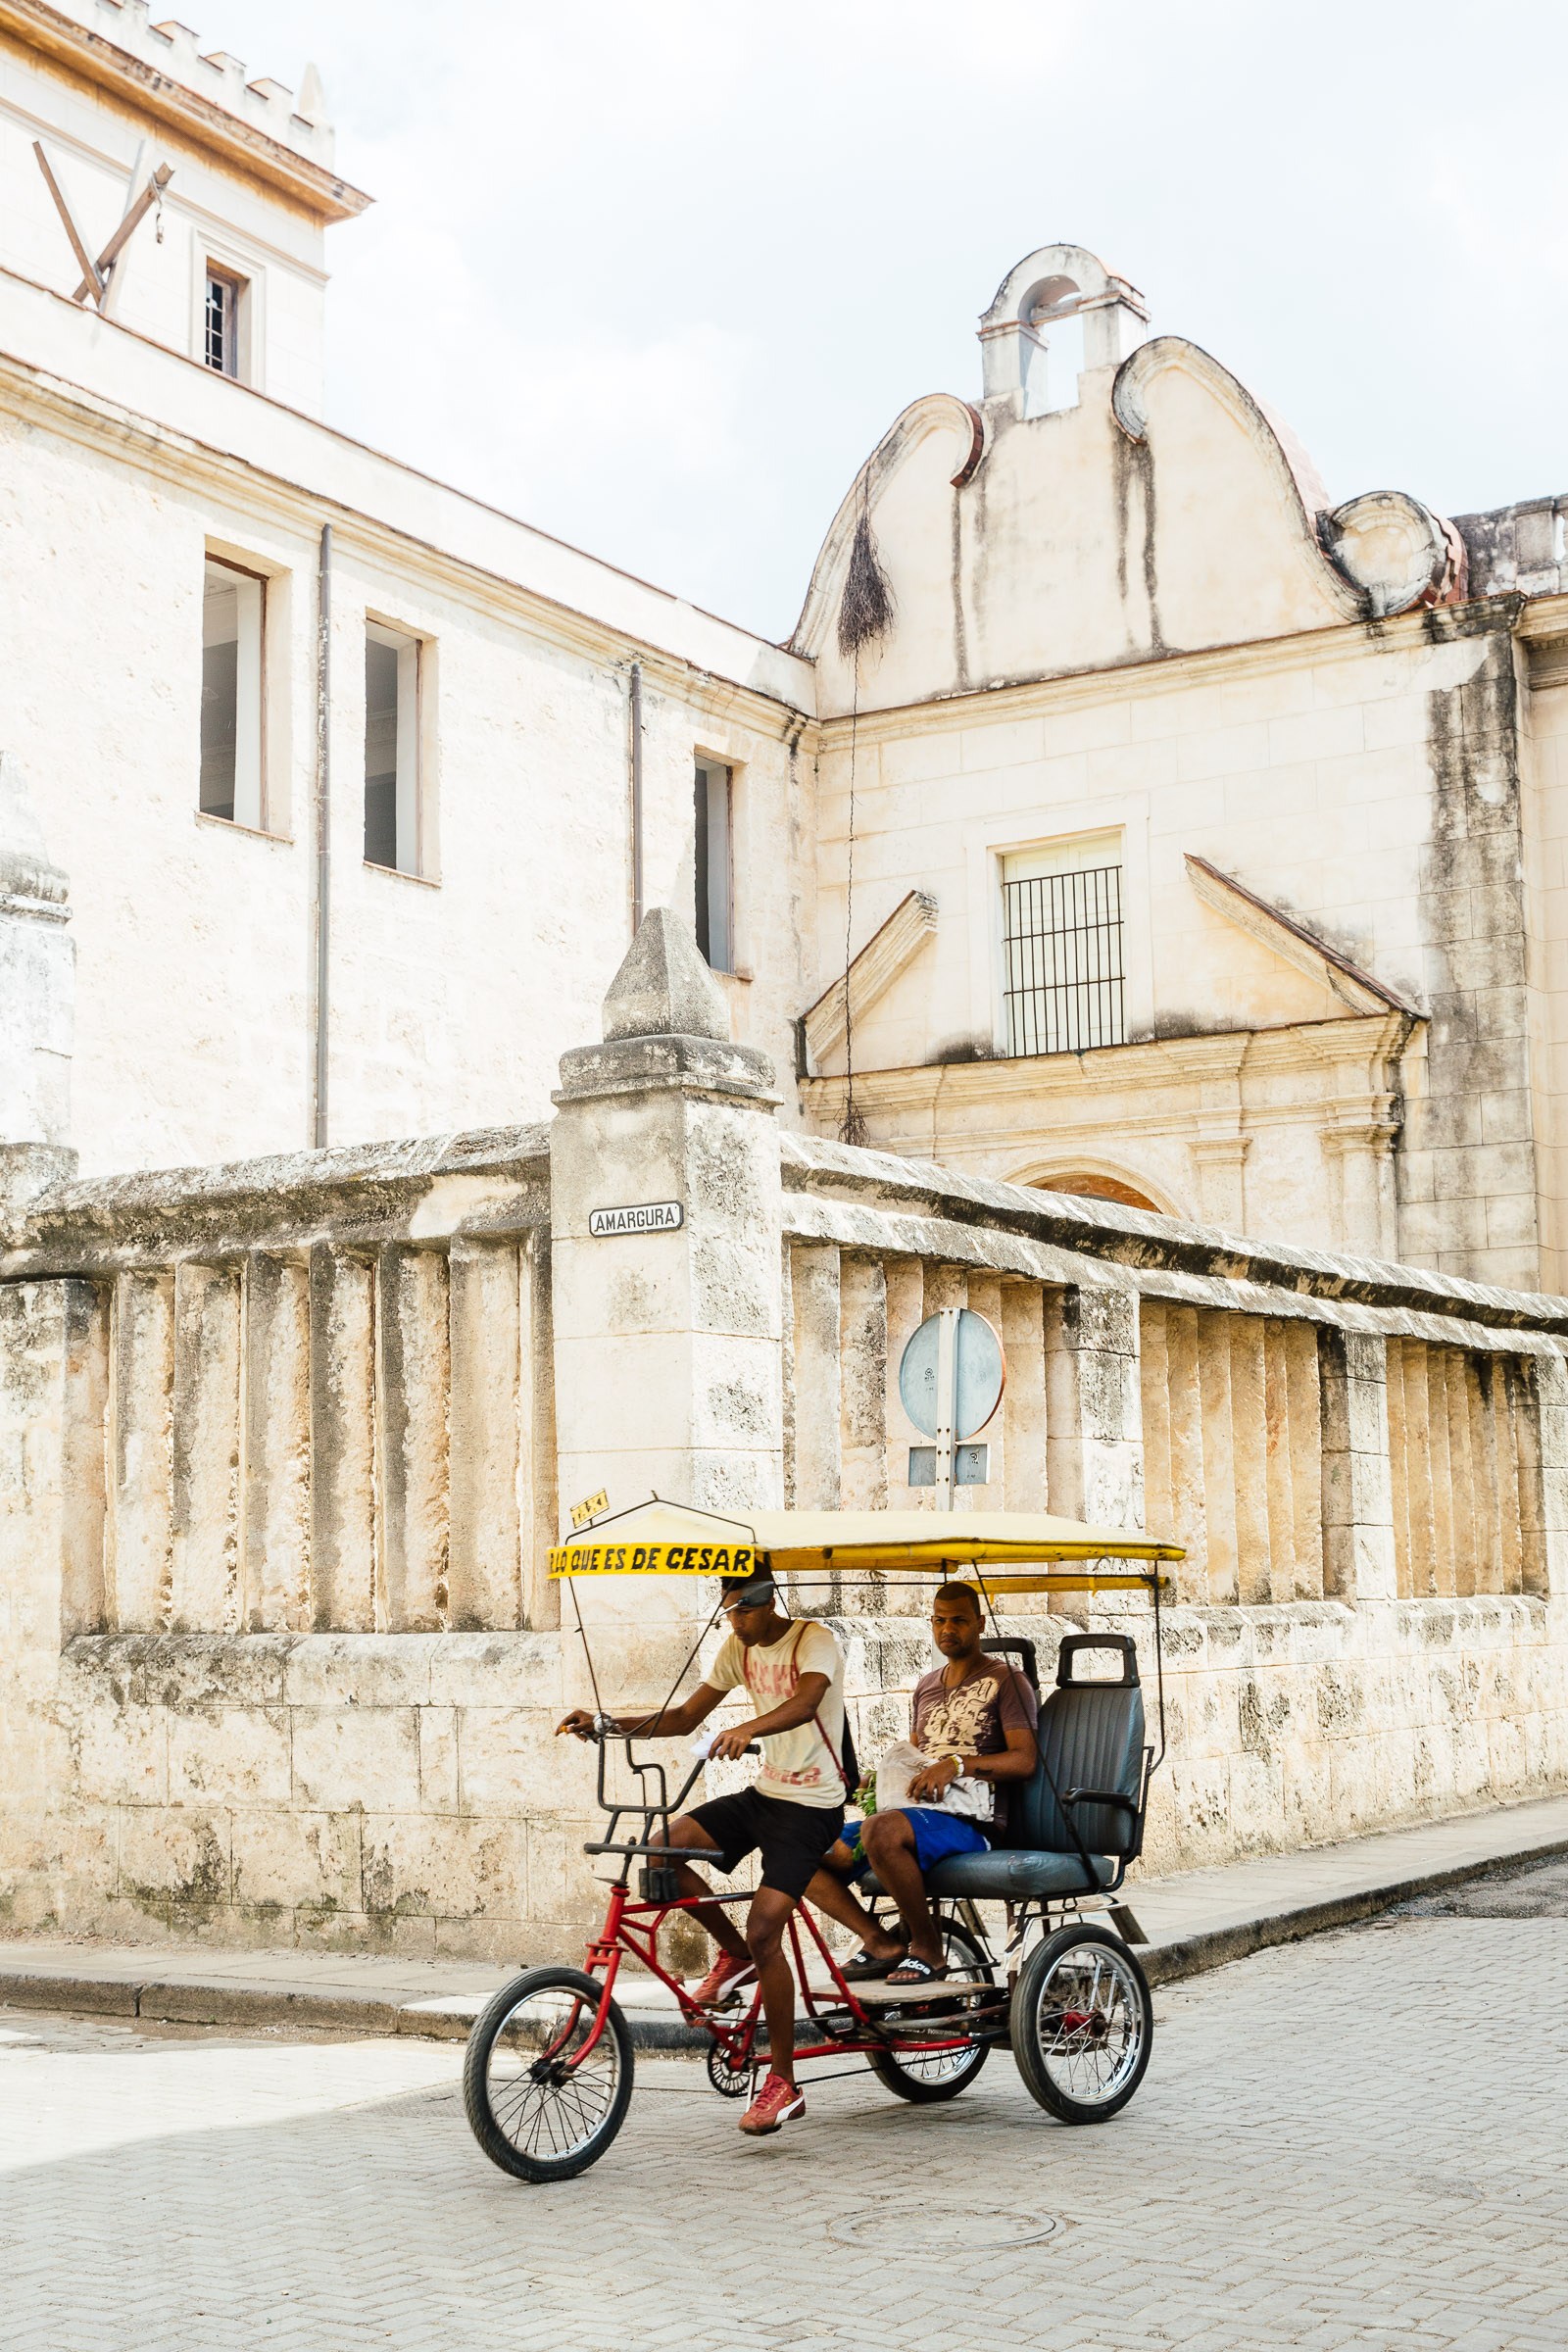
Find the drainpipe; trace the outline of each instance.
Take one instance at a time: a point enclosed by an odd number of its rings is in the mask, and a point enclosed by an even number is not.
[[[632,933],[634,938],[640,926],[644,910],[643,837],[643,729],[642,675],[640,662],[632,662],[629,675],[630,789]]]
[[[330,717],[331,525],[324,524],[320,532],[318,587],[315,816],[317,852],[314,916],[316,954],[314,1069],[314,1147],[324,1150],[328,1140],[328,1050],[330,909],[329,887],[330,820]]]

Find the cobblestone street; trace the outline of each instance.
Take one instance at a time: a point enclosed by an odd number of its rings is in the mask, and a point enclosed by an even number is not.
[[[1141,2096],[1108,2128],[1071,2132],[1041,2117],[1003,2058],[954,2106],[911,2110],[858,2078],[820,2086],[805,2124],[750,2145],[693,2068],[643,2059],[628,2126],[603,2165],[576,2183],[541,2190],[512,2184],[479,2157],[462,2117],[457,2045],[141,2029],[7,2012],[1,2019],[0,2340],[9,2352],[238,2352],[239,2346],[552,2347],[734,2346],[778,2352],[953,2342],[1146,2352],[1164,2347],[1381,2346],[1559,2349],[1568,2338],[1568,2191],[1560,2157],[1568,2070],[1568,1868],[1560,1864],[1248,1961],[1159,1992],[1155,2057]]]

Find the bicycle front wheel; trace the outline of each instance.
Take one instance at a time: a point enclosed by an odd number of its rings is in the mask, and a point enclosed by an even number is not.
[[[612,1999],[602,2032],[589,2047],[603,1995],[603,1984],[582,1971],[550,1965],[527,1971],[498,1991],[476,2021],[468,2039],[464,2068],[465,2107],[475,2137],[493,2163],[515,2178],[537,2184],[569,2179],[598,2162],[621,2128],[633,2088],[633,2048],[625,2018]]]

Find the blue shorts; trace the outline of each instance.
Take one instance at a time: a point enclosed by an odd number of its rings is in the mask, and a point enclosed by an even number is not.
[[[912,1827],[917,1863],[923,1875],[949,1855],[989,1850],[989,1842],[973,1821],[941,1808],[925,1807],[900,1807]],[[859,1832],[863,1824],[846,1825],[844,1834],[855,1858],[852,1882],[868,1873],[870,1865],[860,1844]]]

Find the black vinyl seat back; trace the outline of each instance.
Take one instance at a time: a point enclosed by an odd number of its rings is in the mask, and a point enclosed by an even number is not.
[[[984,1638],[979,1645],[983,1653],[1006,1659],[1029,1685],[1038,1706],[1041,1696],[1036,1643],[1032,1640],[1021,1636]]]
[[[1092,1854],[1130,1859],[1139,1851],[1142,1835],[1141,1811],[1105,1805],[1078,1805],[1070,1827],[1057,1796],[1079,1788],[1115,1792],[1140,1808],[1146,1742],[1145,1712],[1133,1641],[1125,1636],[1076,1634],[1062,1639],[1055,1686],[1042,1705],[1038,1735],[1042,1758],[1030,1780],[1013,1788],[1009,1802],[1007,1844],[1015,1848],[1076,1853],[1080,1844]],[[1120,1656],[1123,1671],[1119,1681],[1078,1680],[1073,1669],[1086,1650],[1111,1650]]]

